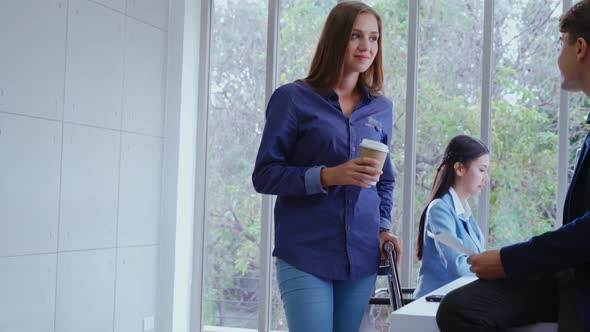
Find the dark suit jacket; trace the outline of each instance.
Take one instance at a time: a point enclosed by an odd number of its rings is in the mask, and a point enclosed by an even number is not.
[[[585,331],[590,331],[590,132],[586,138],[581,150],[572,180],[568,189],[564,207],[563,226],[557,229],[535,237],[526,242],[515,244],[501,249],[501,258],[507,277],[518,279],[544,275],[572,268],[575,272],[577,315],[583,326]]]

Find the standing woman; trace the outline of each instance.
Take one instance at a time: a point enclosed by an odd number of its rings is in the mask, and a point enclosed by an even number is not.
[[[374,285],[380,257],[380,246],[385,241],[393,242],[397,251],[401,254],[401,240],[389,233],[394,177],[391,160],[388,155],[381,171],[377,169],[378,160],[358,157],[361,139],[368,138],[390,146],[392,131],[392,102],[381,94],[383,78],[381,47],[381,18],[372,8],[360,2],[340,2],[333,8],[326,20],[307,78],[279,87],[271,96],[266,113],[266,122],[252,178],[256,192],[277,196],[275,208],[275,247],[272,255],[276,257],[277,277],[290,332],[324,331],[357,332]],[[373,186],[369,182],[378,182]]]
[[[474,252],[479,253],[485,249],[483,235],[473,216],[472,212],[467,200],[471,197],[479,194],[488,180],[489,156],[489,150],[481,141],[466,135],[460,135],[451,139],[447,146],[443,159],[436,174],[429,201],[421,216],[417,241],[417,256],[422,262],[418,277],[417,287],[414,293],[414,297],[420,297],[462,276],[473,275],[467,262],[467,255],[434,240],[426,233],[438,234],[444,232],[457,239]]]

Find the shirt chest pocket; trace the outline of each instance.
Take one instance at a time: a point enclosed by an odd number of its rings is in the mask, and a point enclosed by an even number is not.
[[[383,129],[381,125],[377,123],[368,122],[359,127],[359,143],[364,138],[365,138],[381,142],[385,142],[384,138],[385,136]]]

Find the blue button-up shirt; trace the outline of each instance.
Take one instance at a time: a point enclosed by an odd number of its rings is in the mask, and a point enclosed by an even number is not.
[[[379,262],[379,227],[390,228],[394,177],[391,160],[387,157],[378,184],[366,189],[353,185],[322,187],[320,180],[321,167],[334,167],[359,156],[359,145],[363,138],[376,140],[390,146],[392,131],[392,102],[384,96],[372,96],[365,87],[361,88],[363,97],[349,118],[342,113],[336,93],[320,94],[301,80],[278,88],[271,97],[266,112],[266,122],[252,177],[254,186],[258,192],[277,196],[275,208],[275,246],[273,254],[299,269],[318,276],[334,280],[358,279],[376,273]]]

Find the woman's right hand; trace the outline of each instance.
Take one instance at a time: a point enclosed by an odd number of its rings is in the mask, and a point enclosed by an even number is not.
[[[365,188],[369,188],[372,186],[365,182],[375,182],[379,181],[379,176],[383,173],[377,167],[379,163],[376,159],[365,157],[361,157],[347,161],[340,165],[333,167],[326,167],[321,170],[320,179],[322,186],[326,187],[336,185],[354,185]]]

